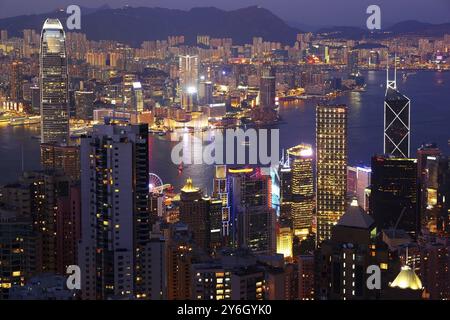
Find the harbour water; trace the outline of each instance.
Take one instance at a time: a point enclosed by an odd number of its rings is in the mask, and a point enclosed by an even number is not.
[[[436,142],[443,152],[450,155],[449,141],[450,137],[450,72],[419,71],[408,75],[406,79],[399,75],[398,89],[411,99],[411,156],[415,156],[415,151],[423,142]],[[370,156],[383,151],[383,102],[385,91],[385,71],[370,71],[365,74],[367,85],[365,92],[348,92],[331,102],[346,104],[349,109],[348,137],[349,145],[349,165],[363,164],[370,165]],[[32,138],[40,133],[38,128],[32,126],[16,127],[0,126],[0,184],[16,181],[23,167],[27,170],[39,168],[39,140]],[[211,190],[214,167],[203,164],[184,165],[181,175],[177,165],[171,162],[171,151],[176,142],[170,141],[167,136],[150,135],[150,171],[160,176],[165,183],[170,183],[179,188],[187,177],[191,177],[195,184],[207,191]],[[280,130],[280,148],[288,148],[303,142],[315,145],[315,107],[317,102],[309,100],[301,100],[280,105],[280,115],[284,121],[277,126]]]

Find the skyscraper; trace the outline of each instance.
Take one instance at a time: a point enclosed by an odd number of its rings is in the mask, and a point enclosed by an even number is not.
[[[314,207],[314,189],[313,166],[313,153],[311,145],[305,144],[301,144],[299,145],[288,149],[288,155],[291,159],[292,180],[291,187],[292,198],[291,209],[291,216],[294,233],[298,236],[302,236],[304,237],[308,235],[311,227]]]
[[[275,75],[273,70],[271,66],[264,65],[261,72],[260,85],[260,89],[259,104],[260,108],[275,108],[275,100],[276,96],[275,83]]]
[[[392,156],[374,156],[372,159],[372,173],[371,184],[370,207],[370,213],[373,217],[378,231],[391,228],[400,229],[404,230],[412,235],[416,235],[420,227],[420,217],[418,203],[417,164],[417,160],[413,159],[402,159],[396,158]]]
[[[324,240],[329,238],[331,234],[331,228],[345,212],[347,179],[347,107],[344,105],[318,105],[316,109],[316,171],[317,169],[316,196],[317,234],[317,244]]]
[[[181,106],[184,110],[189,111],[193,111],[195,103],[197,98],[198,86],[198,56],[194,55],[179,55],[179,72],[181,100]]]
[[[41,99],[41,143],[54,142],[68,142],[69,138],[69,116],[68,93],[68,84],[67,61],[65,43],[65,34],[62,25],[58,19],[47,19],[44,24],[41,35],[40,62],[40,77]]]
[[[274,253],[276,246],[275,221],[276,215],[275,211],[271,206],[271,181],[269,176],[263,175],[257,170],[246,168],[242,169],[228,169],[228,181],[230,193],[232,227],[233,243],[236,247],[247,248],[255,253],[266,254]]]
[[[396,68],[395,71],[394,80],[390,80],[389,75],[389,68],[387,68],[387,83],[384,104],[384,154],[390,154],[398,158],[409,158],[410,154],[410,99],[403,95],[397,90],[396,77]]]
[[[14,61],[11,66],[10,87],[10,94],[11,100],[17,102],[23,99],[23,90],[22,86],[23,78],[23,63],[19,61]]]
[[[148,126],[143,124],[122,126],[118,125],[95,125],[92,135],[81,138],[81,168],[82,232],[78,259],[82,274],[82,296],[87,299],[100,299],[126,297],[144,297],[150,295],[150,289],[145,287],[146,270],[144,253],[150,244],[150,217],[148,209],[149,179],[148,158]]]

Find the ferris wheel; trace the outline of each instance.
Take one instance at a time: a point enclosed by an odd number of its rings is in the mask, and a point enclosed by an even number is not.
[[[149,192],[154,193],[162,193],[164,186],[162,179],[157,175],[153,173],[150,173],[149,176]]]

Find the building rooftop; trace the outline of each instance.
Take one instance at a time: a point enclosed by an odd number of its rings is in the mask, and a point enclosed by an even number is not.
[[[423,288],[421,280],[411,268],[407,266],[402,266],[401,271],[390,285],[390,287],[404,289],[419,290]]]
[[[63,27],[59,19],[53,19],[49,18],[44,22],[43,29],[50,29],[63,30]]]
[[[358,204],[357,200],[353,200],[349,207],[347,209],[345,214],[338,220],[337,225],[342,226],[357,228],[364,229],[370,229],[374,225],[374,221]]]

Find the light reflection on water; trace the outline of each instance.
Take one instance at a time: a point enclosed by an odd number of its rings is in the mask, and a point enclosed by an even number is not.
[[[450,136],[448,125],[450,118],[450,72],[418,72],[407,77],[406,81],[398,81],[399,90],[410,98],[412,102],[411,112],[412,122],[411,149],[413,155],[415,149],[423,142],[437,142],[439,146],[446,154],[450,154],[448,143]],[[368,85],[365,92],[352,92],[337,98],[333,103],[346,103],[349,107],[349,164],[370,164],[370,158],[373,154],[382,152],[383,124],[383,100],[385,92],[385,87],[380,85],[385,83],[386,73],[382,71],[376,72],[371,71],[365,74]],[[13,182],[21,171],[21,145],[24,145],[25,169],[37,169],[39,165],[39,140],[30,138],[39,134],[39,130],[35,127],[13,127],[1,126],[0,131],[0,183]],[[165,183],[170,183],[177,187],[182,186],[186,178],[192,177],[195,184],[202,188],[206,192],[212,191],[212,182],[214,167],[206,165],[184,165],[182,173],[179,174],[178,165],[173,164],[170,157],[172,148],[177,142],[177,137],[168,135],[163,137],[156,135],[151,135],[149,140],[150,158],[150,171],[159,175]],[[280,148],[287,148],[303,142],[315,145],[315,102],[309,101],[284,102],[279,109],[283,122],[276,126],[280,131]],[[215,132],[195,133],[202,137],[208,136],[206,140],[210,141]]]

